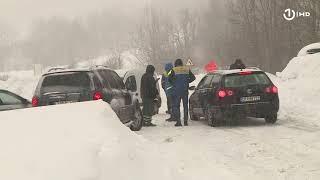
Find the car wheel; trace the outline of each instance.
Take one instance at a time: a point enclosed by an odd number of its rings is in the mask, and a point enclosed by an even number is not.
[[[130,127],[131,130],[133,131],[137,131],[141,130],[141,129],[143,125],[143,114],[141,109],[138,105],[135,111],[134,120]]]
[[[273,124],[276,123],[277,119],[277,113],[273,113],[275,114],[270,114],[265,117],[266,124],[267,123]]]
[[[208,121],[208,125],[212,127],[217,127],[219,125],[219,121],[218,120],[214,115],[214,113],[212,113],[209,109],[208,107],[205,111],[205,119]]]
[[[194,121],[198,121],[199,119],[199,117],[195,115],[194,116],[193,109],[192,107],[189,107],[189,111],[190,119]]]

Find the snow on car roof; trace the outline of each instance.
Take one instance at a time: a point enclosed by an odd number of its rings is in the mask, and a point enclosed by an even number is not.
[[[233,74],[243,72],[249,71],[254,72],[261,72],[261,70],[257,68],[245,68],[247,69],[242,69],[226,70],[218,70],[212,73],[215,73],[224,74]]]

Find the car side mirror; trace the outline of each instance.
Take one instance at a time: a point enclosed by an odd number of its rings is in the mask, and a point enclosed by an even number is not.
[[[192,91],[196,90],[196,86],[193,86],[189,87],[189,90]]]

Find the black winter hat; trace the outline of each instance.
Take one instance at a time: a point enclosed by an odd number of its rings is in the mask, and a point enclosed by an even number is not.
[[[175,67],[182,66],[183,66],[183,61],[181,59],[177,59],[175,62]]]
[[[152,65],[148,65],[146,69],[146,73],[154,74],[155,70],[155,67]]]

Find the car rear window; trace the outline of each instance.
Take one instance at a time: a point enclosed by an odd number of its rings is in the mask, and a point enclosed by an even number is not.
[[[243,87],[253,85],[268,85],[271,83],[269,79],[266,74],[262,73],[253,73],[255,74],[251,74],[243,75],[237,74],[227,75],[224,80],[224,83],[225,87],[229,88],[238,87]]]
[[[45,79],[43,81],[42,86],[43,88],[52,87],[62,86],[69,87],[90,88],[90,79],[87,73],[81,72],[74,72],[72,73],[67,73],[52,75],[45,77]]]

